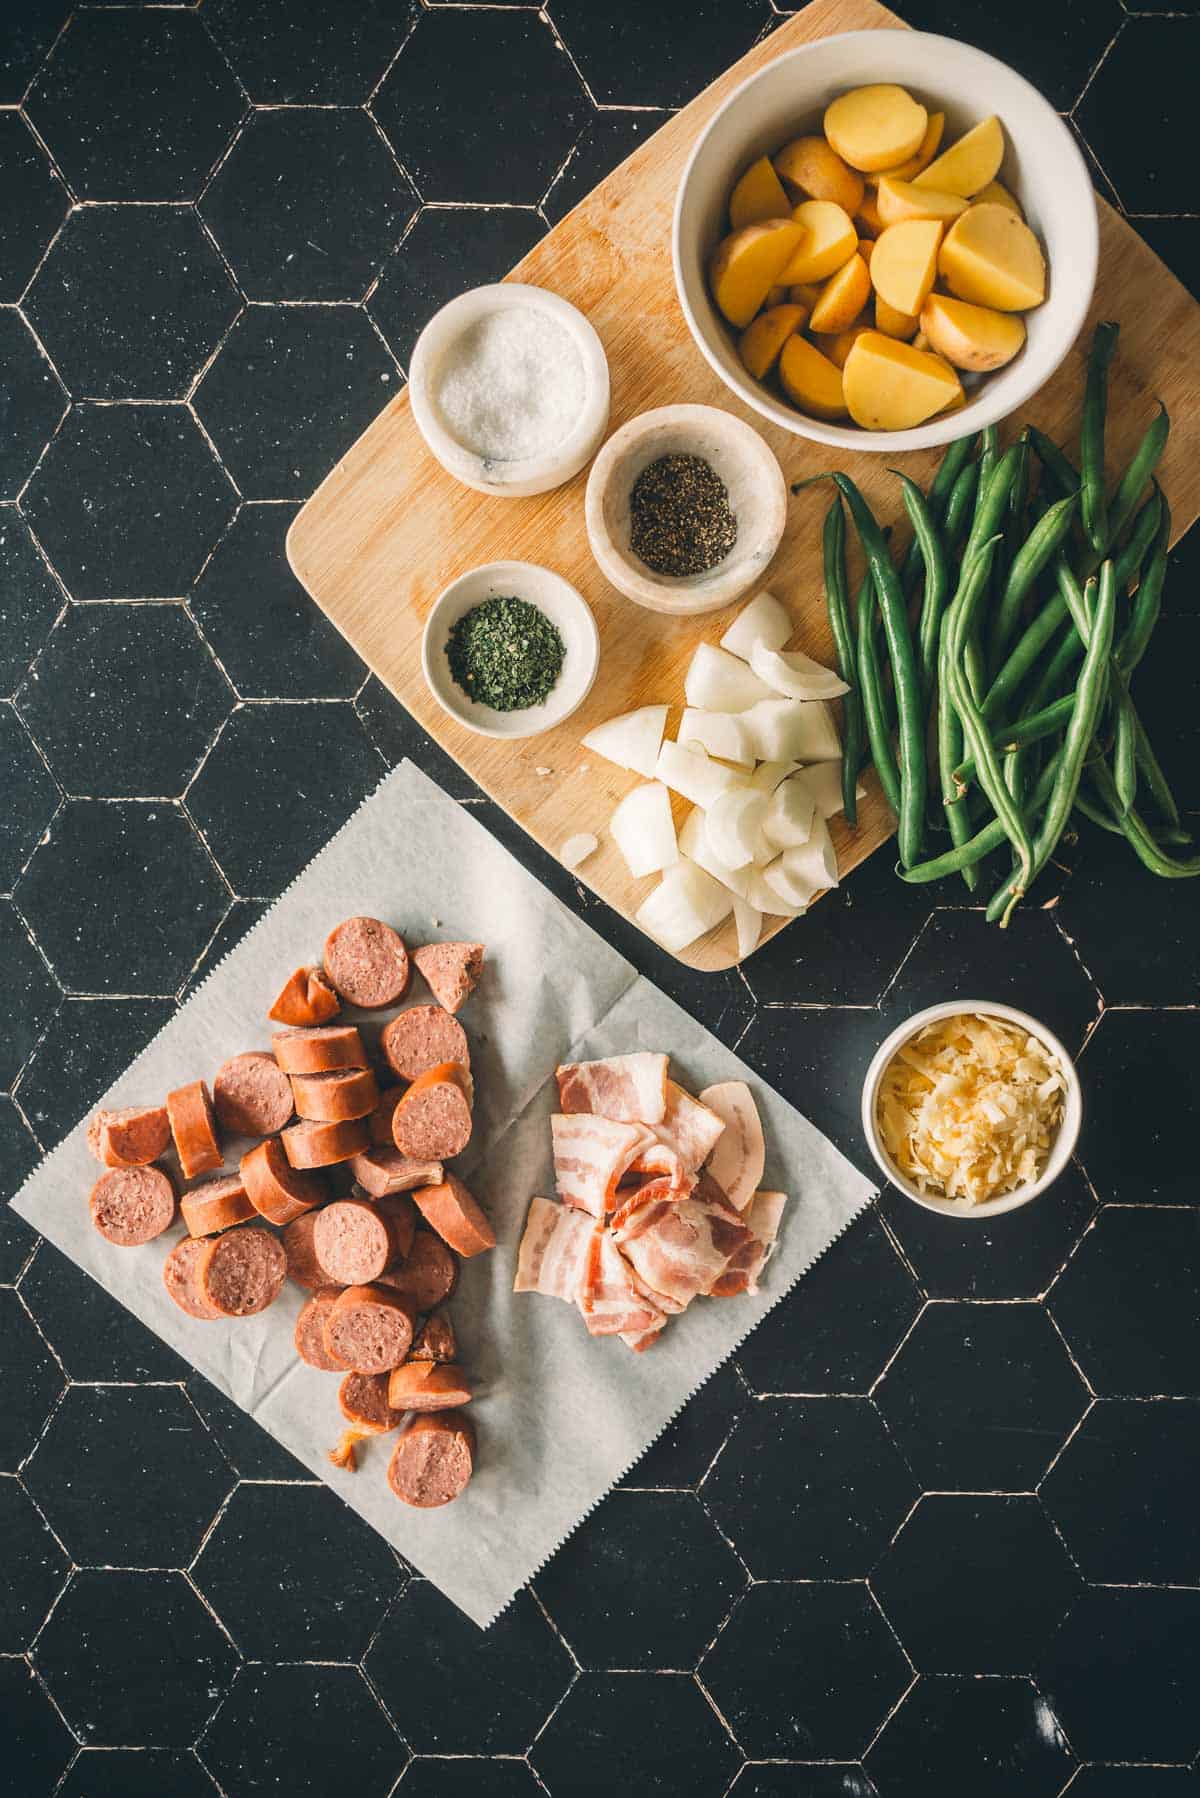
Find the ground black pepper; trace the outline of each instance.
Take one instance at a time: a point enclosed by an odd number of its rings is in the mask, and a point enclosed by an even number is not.
[[[463,615],[449,631],[445,650],[452,678],[470,698],[503,713],[540,704],[552,692],[562,668],[566,649],[558,629],[536,606],[516,596],[487,599]]]
[[[667,454],[650,463],[637,478],[630,494],[631,548],[655,574],[679,577],[705,573],[722,560],[736,544],[738,528],[725,485],[708,462],[694,454]]]

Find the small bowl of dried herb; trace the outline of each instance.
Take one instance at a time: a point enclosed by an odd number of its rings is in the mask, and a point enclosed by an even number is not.
[[[427,619],[422,640],[422,667],[430,690],[444,710],[468,728],[487,737],[506,738],[530,737],[562,723],[587,698],[599,665],[599,638],[592,612],[579,592],[557,573],[539,565],[517,561],[499,561],[475,567],[452,582],[436,599]]]

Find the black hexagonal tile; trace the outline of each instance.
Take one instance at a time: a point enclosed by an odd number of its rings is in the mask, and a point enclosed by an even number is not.
[[[667,120],[669,113],[649,111],[614,111],[596,114],[586,127],[545,196],[542,208],[551,225],[557,224],[577,204],[584,199],[620,164],[644,144]]]
[[[864,1170],[873,1167],[863,1138],[860,1114],[861,1087],[871,1058],[888,1029],[875,1009],[797,1008],[781,1005],[758,1009],[737,1047],[738,1054],[817,1125],[843,1153]]]
[[[1049,1646],[1038,1674],[1039,1683],[1080,1757],[1098,1760],[1179,1762],[1191,1759],[1200,1743],[1200,1590],[1095,1587],[1084,1590]]]
[[[366,681],[355,698],[354,707],[364,726],[368,737],[389,768],[397,765],[406,758],[414,760],[451,798],[483,801],[482,793],[463,768],[434,742],[412,716],[373,674]]]
[[[181,991],[180,1000],[186,999],[218,965],[254,924],[259,921],[269,908],[268,902],[235,900],[208,944],[199,957]]]
[[[364,665],[290,572],[283,542],[299,508],[293,504],[245,504],[203,570],[191,595],[191,609],[230,679],[243,697],[309,698],[354,696],[365,675]]]
[[[84,11],[75,16],[34,83],[27,102],[29,116],[55,156],[78,197],[89,200],[182,200],[194,197],[246,110],[243,95],[195,12],[145,8]]]
[[[1194,1204],[1198,1195],[1193,1151],[1200,1122],[1200,1092],[1193,1074],[1200,1054],[1200,1012],[1193,1010],[1155,1011],[1106,1011],[1079,1065],[1086,1095],[1080,1155],[1100,1198],[1122,1202],[1151,1201],[1157,1204]]]
[[[180,1572],[84,1570],[76,1573],[35,1646],[34,1661],[74,1731],[86,1743],[186,1747],[203,1726],[232,1677],[237,1660],[233,1650]]]
[[[97,399],[181,399],[187,394],[199,369],[237,314],[240,302],[221,261],[189,207],[104,205],[75,209],[43,264],[24,303],[25,311],[74,396]]]
[[[1165,611],[1170,615],[1189,615],[1200,611],[1200,594],[1197,590],[1196,576],[1200,571],[1200,529],[1193,525],[1177,541],[1169,555],[1167,581],[1163,597]],[[1152,225],[1194,225],[1200,222],[1194,219],[1168,220],[1152,220],[1138,219],[1138,229],[1146,235]],[[1200,296],[1200,278],[1192,284]],[[1182,281],[1183,276],[1177,268],[1176,273]],[[1166,256],[1160,248],[1158,254]]]
[[[216,1798],[217,1788],[191,1750],[141,1749],[83,1750],[76,1760],[56,1798],[160,1798],[169,1793],[171,1798]]]
[[[872,1589],[920,1672],[927,1673],[1028,1673],[1079,1590],[1080,1579],[1039,1505],[1033,1496],[924,1495],[871,1575]]]
[[[323,1485],[242,1485],[238,1487],[196,1561],[192,1577],[245,1655],[255,1660],[356,1661],[362,1656],[401,1579],[396,1561],[382,1537],[346,1509],[338,1495]],[[272,1594],[269,1605],[261,1602],[265,1590]]]
[[[749,1401],[747,1390],[733,1363],[727,1361],[695,1392],[671,1424],[624,1477],[621,1486],[634,1490],[694,1487],[701,1480]]]
[[[700,1675],[745,1752],[754,1759],[795,1758],[854,1760],[865,1748],[912,1679],[911,1668],[864,1583],[759,1584],[751,1589],[701,1664]]]
[[[50,1149],[62,1139],[176,1009],[170,1000],[64,1000],[22,1074],[18,1089],[20,1104],[44,1147]]]
[[[77,404],[40,466],[24,501],[26,515],[76,600],[173,597],[183,594],[234,511],[236,496],[187,409],[181,405],[107,405]]]
[[[186,1566],[234,1480],[232,1473],[182,1391],[176,1386],[71,1386],[23,1472],[25,1482],[78,1565],[161,1568]]]
[[[473,286],[500,280],[545,234],[545,224],[535,209],[509,206],[467,209],[441,206],[422,210],[414,225],[383,265],[379,281],[367,300],[367,309],[383,333],[402,367],[406,367],[417,337],[432,315],[451,299]]]
[[[22,1653],[45,1618],[66,1577],[70,1562],[29,1496],[13,1475],[0,1476],[0,1535],[5,1543],[6,1581],[0,1592],[0,1649],[5,1655]]]
[[[1200,1419],[1200,1403],[1166,1399],[1151,1402],[1099,1401],[1042,1482],[1041,1497],[1087,1579],[1097,1583],[1129,1584],[1154,1583],[1189,1585],[1200,1583],[1200,1524],[1189,1482],[1178,1477],[1194,1451]]]
[[[12,505],[0,506],[0,694],[12,694],[66,602],[64,594],[34,544],[25,521]]]
[[[537,1798],[543,1791],[525,1761],[515,1760],[445,1758],[420,1758],[411,1764],[404,1778],[405,1798]]]
[[[569,1656],[527,1590],[522,1592],[484,1633],[425,1580],[414,1580],[389,1612],[363,1663],[398,1730],[416,1753],[522,1754],[570,1683],[573,1669]],[[438,1695],[456,1689],[472,1691],[470,1710],[443,1705]]]
[[[5,809],[0,810],[0,892],[12,891],[38,839],[51,818],[60,797],[58,787],[12,705],[0,701],[0,788],[6,795]],[[4,1052],[0,1052],[0,1068],[5,1060]]]
[[[362,1798],[387,1798],[407,1756],[402,1743],[397,1739],[357,1668],[345,1666],[243,1666],[231,1691],[198,1743],[198,1753],[226,1792],[254,1792],[271,1782],[297,1798],[325,1798],[333,1790],[353,1791]]]
[[[1148,1396],[1163,1394],[1200,1396],[1200,1324],[1193,1295],[1200,1280],[1200,1215],[1191,1210],[1165,1211],[1135,1207],[1105,1207],[1052,1290],[1050,1305],[1091,1385],[1100,1393]]]
[[[917,1495],[911,1477],[869,1400],[848,1398],[802,1400],[765,1399],[754,1404],[738,1424],[699,1491],[706,1508],[734,1544],[756,1579],[844,1579],[866,1575]]]
[[[258,499],[304,499],[389,400],[399,385],[398,373],[363,312],[351,306],[254,306],[243,313],[196,390],[194,404],[234,479],[247,497]]]
[[[284,9],[272,0],[207,0],[204,21],[257,104],[295,104],[308,101],[352,106],[361,103],[377,84],[417,14],[416,0],[366,0],[349,12],[331,13],[324,0],[294,0]]]
[[[76,1746],[69,1733],[25,1659],[0,1657],[0,1712],[5,1718],[5,1771],[14,1791],[31,1794],[52,1793]]]
[[[1200,1772],[1193,1768],[1152,1766],[1094,1766],[1081,1768],[1068,1789],[1071,1798],[1195,1798],[1200,1788]]]
[[[591,112],[577,77],[544,19],[526,11],[449,10],[424,13],[372,102],[373,111],[424,200],[537,204]],[[456,129],[448,134],[445,127],[449,82],[453,82]],[[494,72],[502,67],[506,79],[497,83]]]
[[[1099,0],[1082,7],[1066,0],[1038,9],[1022,5],[998,12],[967,9],[957,0],[919,0],[904,17],[918,29],[967,38],[1018,69],[1064,112],[1072,106],[1123,19],[1117,0]]]
[[[1072,1759],[1054,1712],[1028,1681],[1021,1679],[925,1678],[911,1690],[866,1757],[866,1766],[882,1798],[908,1798],[909,1793],[931,1798],[1010,1798],[1018,1790],[1024,1798],[1056,1798],[1072,1769]]]
[[[189,1397],[216,1440],[226,1458],[242,1478],[247,1480],[312,1482],[309,1471],[251,1417],[198,1372],[187,1374],[186,1384]]]
[[[8,1397],[0,1412],[0,1470],[15,1471],[31,1450],[64,1384],[60,1369],[16,1292],[12,1289],[0,1288],[0,1364]]]
[[[68,402],[63,387],[19,312],[10,308],[0,308],[0,366],[4,371],[4,387],[0,394],[0,409],[6,425],[0,433],[0,500],[16,500],[43,448],[64,415]]]
[[[372,121],[363,112],[290,107],[255,113],[205,193],[200,210],[229,259],[248,298],[269,301],[359,300],[415,211],[418,201]]]
[[[30,81],[66,21],[70,10],[67,0],[29,0],[5,21],[6,30],[0,41],[0,104],[15,106],[21,99]]]
[[[764,1765],[746,1764],[731,1790],[731,1798],[878,1798],[877,1789],[861,1767],[844,1763],[776,1763]]]
[[[184,790],[234,697],[185,610],[177,603],[113,603],[69,608],[17,693],[17,707],[66,792],[94,797],[175,796]]]
[[[0,1095],[0,1284],[13,1284],[28,1260],[38,1238],[30,1228],[7,1204],[39,1159],[38,1147],[11,1098]]]
[[[587,1673],[582,1675],[533,1747],[530,1760],[550,1792],[592,1795],[632,1792],[647,1795],[688,1794],[688,1798],[720,1798],[736,1769],[740,1757],[692,1678],[682,1674],[619,1674]]]
[[[1187,154],[1182,131],[1188,92],[1183,71],[1200,56],[1200,18],[1136,18],[1129,21],[1094,78],[1077,111],[1079,125],[1112,179],[1124,205],[1134,212],[1163,213],[1187,212],[1192,210],[1177,158]],[[1150,71],[1154,72],[1153,90],[1146,81]],[[1146,147],[1140,152],[1134,149],[1140,138]]]
[[[534,1582],[539,1596],[584,1667],[692,1669],[747,1582],[741,1567],[692,1493],[615,1491],[558,1552]]]
[[[245,705],[234,712],[188,794],[188,807],[237,893],[246,896],[274,896],[297,874],[377,783],[383,770],[350,705]]]
[[[16,302],[24,290],[42,254],[68,209],[68,196],[22,116],[14,111],[0,113],[0,188],[6,196],[4,213],[0,220],[0,302]]]
[[[1151,878],[1124,839],[1088,824],[1081,829],[1077,881],[1067,886],[1058,914],[1062,928],[1078,946],[1079,953],[1096,979],[1108,1005],[1167,1005],[1177,1002],[1180,992],[1200,990],[1200,946],[1189,924],[1190,909],[1177,882]],[[1130,928],[1130,918],[1137,916],[1138,928]]]
[[[21,1283],[22,1296],[71,1380],[88,1382],[177,1381],[186,1373],[186,1363],[161,1339],[49,1242],[43,1242]]]
[[[648,8],[633,0],[619,0],[599,8],[584,0],[554,0],[551,13],[598,105],[680,107],[750,49],[774,18],[764,0],[701,0],[688,6],[676,0]]]
[[[182,811],[172,803],[69,800],[55,818],[46,840],[36,851],[16,890],[20,907],[64,988],[76,992],[162,995],[176,990],[224,913],[229,895]]]
[[[57,989],[23,922],[9,901],[0,899],[0,961],[5,977],[0,1004],[0,1088],[9,1088],[52,1017],[60,997]]]
[[[739,1365],[755,1391],[780,1393],[865,1392],[877,1377],[915,1317],[922,1302],[911,1277],[897,1255],[874,1211],[868,1211],[853,1221],[802,1280],[763,1320],[738,1351]]]

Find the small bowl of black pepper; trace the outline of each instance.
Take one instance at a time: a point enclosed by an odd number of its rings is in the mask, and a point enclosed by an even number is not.
[[[699,405],[675,405],[648,411],[631,420],[611,437],[594,461],[586,492],[586,521],[593,555],[606,578],[624,595],[653,610],[680,615],[703,613],[728,605],[761,583],[781,540],[786,517],[787,487],[778,461],[758,431],[721,409]]]
[[[479,566],[458,577],[438,596],[427,618],[422,641],[422,666],[428,686],[441,707],[469,729],[486,736],[511,739],[535,735],[562,723],[588,696],[599,664],[599,638],[592,612],[578,591],[554,571],[529,562],[501,561]]]

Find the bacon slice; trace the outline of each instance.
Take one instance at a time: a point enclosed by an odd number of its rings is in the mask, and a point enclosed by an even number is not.
[[[750,1088],[742,1081],[729,1081],[710,1086],[701,1092],[700,1101],[724,1121],[725,1128],[712,1153],[709,1170],[721,1186],[735,1210],[743,1212],[757,1190],[764,1171],[765,1149],[762,1125]]]
[[[662,1140],[653,1129],[648,1129],[641,1144],[626,1171],[625,1179],[630,1175],[647,1175],[657,1180],[665,1176],[673,1190],[684,1193],[690,1191],[695,1184],[695,1177],[686,1166],[678,1150],[671,1144]]]
[[[660,1299],[682,1308],[697,1296],[711,1292],[733,1259],[756,1238],[723,1202],[693,1196],[684,1198],[652,1198],[631,1210],[613,1236],[641,1283]]]
[[[665,1320],[663,1312],[640,1292],[612,1235],[602,1227],[593,1230],[577,1301],[591,1335],[640,1334],[661,1328]]]
[[[757,1191],[743,1214],[743,1221],[753,1233],[753,1240],[742,1248],[731,1260],[725,1272],[712,1287],[710,1297],[732,1297],[744,1292],[754,1296],[759,1290],[759,1277],[774,1248],[787,1195],[773,1191]]]
[[[569,1303],[575,1302],[594,1229],[585,1213],[567,1208],[543,1197],[533,1197],[519,1250],[513,1290],[517,1292],[533,1291],[562,1299]]]
[[[635,1353],[642,1353],[657,1341],[666,1322],[665,1316],[661,1323],[645,1331],[626,1331],[619,1334],[623,1343]]]
[[[564,1203],[601,1218],[614,1203],[618,1184],[646,1135],[637,1124],[620,1122],[589,1114],[554,1114],[551,1119],[552,1140],[556,1189]]]
[[[724,1120],[673,1081],[668,1080],[666,1113],[662,1122],[654,1126],[655,1134],[661,1143],[675,1151],[687,1172],[695,1173],[709,1157],[725,1129]]]
[[[666,1114],[668,1057],[662,1053],[636,1052],[601,1060],[562,1065],[557,1070],[561,1111],[568,1114],[591,1113],[618,1122],[660,1123]]]

